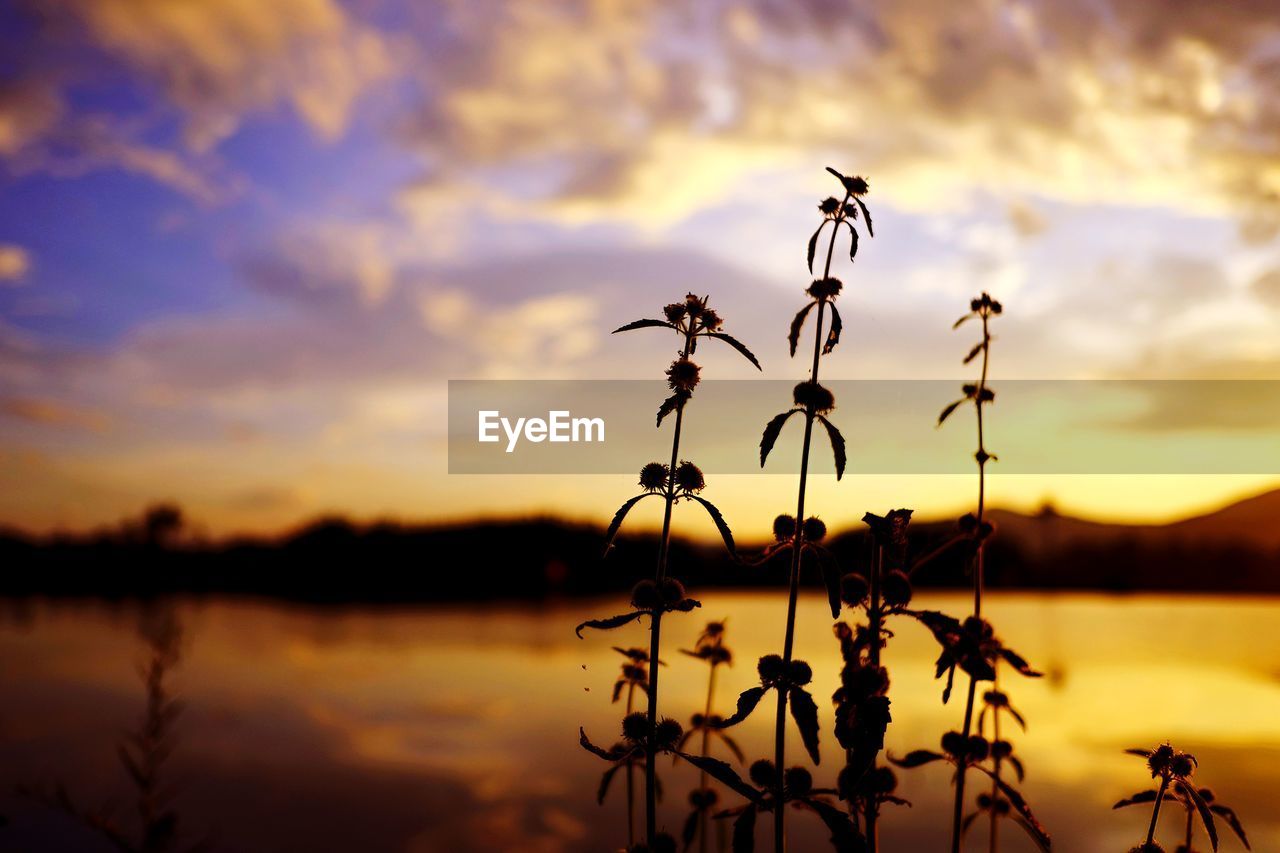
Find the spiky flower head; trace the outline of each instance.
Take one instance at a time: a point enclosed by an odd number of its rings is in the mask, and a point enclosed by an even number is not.
[[[1153,778],[1157,777],[1168,770],[1176,752],[1170,744],[1166,743],[1153,750],[1148,758],[1147,763]]]
[[[777,769],[773,762],[765,759],[761,759],[753,763],[749,769],[749,777],[751,781],[759,787],[763,788],[772,786],[777,781]]]
[[[639,475],[639,485],[644,488],[646,492],[656,492],[666,488],[670,471],[666,464],[659,462],[652,462],[643,466]]]
[[[831,411],[835,406],[833,393],[814,381],[805,381],[796,385],[793,390],[793,400],[797,406],[808,409],[812,409],[815,413],[824,414]]]
[[[704,310],[698,321],[702,329],[709,331],[718,331],[723,325],[723,321],[715,310],[709,309]]]
[[[803,540],[811,542],[819,542],[823,540],[828,532],[825,523],[816,517],[808,517],[803,524]]]
[[[672,605],[684,600],[686,593],[684,586],[679,580],[672,578],[664,578],[661,583],[660,590],[662,599],[665,604]]]
[[[775,539],[779,542],[784,542],[790,540],[794,537],[796,529],[796,521],[794,517],[784,514],[780,514],[774,519],[772,527]]]
[[[697,788],[690,792],[689,799],[690,805],[699,810],[707,809],[715,805],[718,801],[718,795],[717,791],[711,788]]]
[[[820,202],[818,206],[820,211],[827,216],[831,216],[835,214],[840,210],[841,202],[834,197],[828,197]]]
[[[869,182],[865,177],[859,176],[842,177],[842,182],[845,188],[851,195],[858,196],[862,196],[869,192]]]
[[[622,731],[624,739],[634,743],[642,741],[648,735],[648,722],[647,715],[643,712],[633,712],[625,717],[622,724]]]
[[[676,719],[665,717],[657,723],[655,731],[655,744],[658,750],[667,750],[674,749],[683,734],[683,727]]]
[[[1184,779],[1190,777],[1195,771],[1197,763],[1195,757],[1187,753],[1181,752],[1177,752],[1170,761],[1169,766],[1169,770],[1173,775]]]
[[[813,788],[813,781],[811,773],[803,767],[794,766],[784,770],[784,785],[788,794],[799,797],[808,795]]]
[[[807,293],[815,299],[822,300],[828,300],[833,299],[838,296],[842,289],[843,285],[841,280],[836,278],[829,277],[821,279],[815,279],[807,289]]]
[[[649,579],[643,579],[634,586],[632,592],[632,605],[638,609],[651,610],[660,606],[662,602],[662,596],[656,583]]]
[[[693,463],[683,460],[677,467],[674,474],[675,483],[680,490],[686,493],[693,493],[700,492],[705,486],[705,479],[699,467]]]
[[[859,606],[866,600],[869,590],[869,585],[866,577],[859,573],[847,573],[841,579],[841,600],[847,605],[853,607]]]
[[[706,309],[707,297],[699,297],[692,293],[687,293],[686,298],[685,305],[688,316],[697,319]]]
[[[686,317],[687,309],[685,303],[671,303],[664,307],[663,312],[667,320],[672,323],[678,323]]]
[[[987,293],[983,292],[980,297],[972,299],[970,305],[971,311],[981,314],[998,315],[1002,313],[1002,306],[1000,302],[994,299]]]
[[[885,602],[891,606],[906,606],[911,600],[913,593],[912,583],[906,573],[900,570],[895,570],[888,573],[884,578],[882,584],[882,595]]]
[[[666,372],[669,386],[674,391],[692,392],[699,382],[700,378],[700,367],[686,357],[673,361]]]
[[[775,683],[784,673],[785,663],[782,657],[776,654],[769,654],[761,657],[758,662],[758,673],[760,678],[763,683]]]
[[[792,660],[789,666],[788,673],[788,681],[795,686],[803,686],[808,684],[812,679],[812,669],[807,662],[799,660]]]

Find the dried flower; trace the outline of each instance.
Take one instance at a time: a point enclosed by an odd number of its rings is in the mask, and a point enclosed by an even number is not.
[[[669,469],[666,464],[659,462],[652,462],[645,465],[641,470],[639,476],[639,485],[644,488],[646,492],[655,492],[665,489],[668,483]]]
[[[793,399],[796,406],[821,414],[829,413],[835,407],[833,394],[823,386],[813,381],[806,381],[797,384],[793,390]]]
[[[826,537],[827,531],[826,524],[816,517],[810,517],[805,520],[803,527],[803,537],[805,541],[812,542],[820,542]]]
[[[674,479],[677,486],[682,492],[689,493],[700,492],[705,486],[705,479],[699,467],[690,462],[682,461],[675,470]]]
[[[789,515],[781,514],[774,519],[772,527],[774,537],[779,542],[789,541],[794,538],[796,529],[796,522],[795,518]]]
[[[666,372],[669,387],[674,391],[681,392],[692,392],[699,382],[700,376],[700,367],[687,358],[674,360]]]
[[[815,279],[807,289],[807,293],[816,300],[831,300],[838,296],[841,291],[843,286],[842,281],[836,278],[829,277],[822,279]]]

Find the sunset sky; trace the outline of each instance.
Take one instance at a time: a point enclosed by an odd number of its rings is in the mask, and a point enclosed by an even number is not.
[[[804,245],[819,218],[815,203],[839,189],[822,167],[870,176],[877,237],[864,242],[855,269],[838,262],[847,337],[823,368],[833,378],[959,378],[970,337],[948,331],[970,296],[985,288],[1003,301],[992,379],[1011,378],[1280,378],[1280,7],[1272,0],[1213,3],[1087,0],[957,3],[932,0],[843,4],[826,0],[686,3],[355,0],[16,0],[0,9],[0,522],[39,531],[112,522],[159,498],[178,501],[211,532],[278,529],[328,511],[419,520],[544,511],[603,521],[633,486],[626,477],[470,477],[445,474],[446,381],[451,378],[633,378],[660,375],[672,346],[654,337],[610,338],[607,331],[691,290],[711,294],[730,331],[756,349],[769,378],[801,377],[805,365],[786,358],[786,321],[804,302]],[[1274,477],[997,477],[991,491],[998,503],[1031,508],[1047,498],[1074,512],[1118,518],[1168,518],[1267,487]],[[818,483],[812,503],[836,523],[899,504],[933,515],[964,507],[974,485],[966,477],[855,477]],[[722,478],[707,489],[738,529],[759,532],[789,501],[789,480],[766,476]],[[755,372],[729,350],[704,355],[706,376],[749,379]]]

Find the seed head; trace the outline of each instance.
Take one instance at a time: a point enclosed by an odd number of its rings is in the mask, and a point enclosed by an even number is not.
[[[1196,761],[1195,757],[1187,753],[1181,752],[1177,752],[1170,761],[1169,766],[1170,772],[1174,775],[1185,779],[1189,777],[1195,772],[1196,766]]]
[[[662,597],[657,585],[653,580],[645,579],[640,581],[633,587],[632,596],[632,605],[638,609],[651,610],[661,605]]]
[[[655,492],[665,489],[668,483],[669,469],[667,465],[659,462],[651,462],[642,467],[639,476],[639,485],[649,492]]]
[[[996,740],[991,745],[991,753],[993,757],[1003,759],[1009,757],[1012,753],[1012,744],[1006,740]]]
[[[868,771],[864,780],[864,784],[869,791],[879,794],[885,794],[892,793],[897,788],[897,777],[893,770],[886,766],[879,766]]]
[[[1009,703],[1007,695],[1000,691],[993,690],[983,693],[983,699],[986,704],[997,707],[1007,707]]]
[[[1007,815],[1010,811],[1010,805],[1009,801],[1003,798],[997,798],[993,805],[995,812],[1000,815]]]
[[[1166,743],[1153,750],[1147,762],[1153,778],[1162,774],[1168,769],[1175,754],[1175,750],[1170,745]]]
[[[827,531],[825,523],[816,517],[809,517],[804,521],[803,528],[803,537],[805,541],[814,542],[820,542],[825,538]]]
[[[850,664],[843,669],[841,674],[843,686],[856,697],[863,698],[878,695],[882,695],[888,691],[890,682],[887,668],[882,666]]]
[[[673,605],[685,599],[686,593],[684,586],[679,580],[672,578],[665,578],[661,583],[660,590],[662,601],[668,605]]]
[[[700,324],[702,328],[708,331],[717,331],[722,327],[723,321],[715,311],[711,309],[705,309],[700,318]]]
[[[806,796],[812,790],[813,782],[811,773],[805,768],[797,766],[785,769],[784,774],[784,786],[786,791],[793,796]]]
[[[706,297],[699,297],[692,293],[687,293],[685,305],[688,316],[695,318],[699,317],[706,309]]]
[[[667,716],[657,723],[655,731],[655,746],[659,751],[674,749],[683,734],[683,727],[678,721]]]
[[[860,573],[847,573],[841,579],[841,600],[847,605],[854,607],[861,605],[866,599],[869,591],[869,585],[867,579]]]
[[[718,802],[718,793],[713,788],[697,788],[690,792],[689,799],[690,805],[699,810],[709,808]]]
[[[693,493],[701,491],[705,486],[705,478],[699,467],[689,461],[682,461],[677,467],[674,474],[675,483],[682,492]]]
[[[846,190],[851,194],[855,196],[861,196],[869,192],[869,183],[867,179],[861,176],[849,176],[847,177],[842,177],[842,182]]]
[[[815,413],[824,414],[831,411],[835,407],[833,394],[827,389],[814,381],[806,381],[796,385],[793,390],[793,399],[796,405],[808,409],[812,409]]]
[[[828,277],[821,279],[815,279],[807,289],[808,295],[820,301],[830,300],[836,298],[842,290],[843,285],[841,280],[833,277]]]
[[[666,372],[669,386],[674,391],[692,392],[698,383],[700,376],[700,367],[686,358],[674,360]]]
[[[663,312],[668,321],[673,323],[677,323],[685,317],[687,311],[685,303],[671,303],[664,307]]]
[[[843,216],[848,219],[856,219],[858,215],[858,208],[853,204],[845,204],[843,208]]]
[[[762,683],[775,683],[784,673],[785,664],[782,657],[776,654],[769,654],[759,658],[757,669]]]
[[[981,735],[974,734],[969,737],[967,751],[968,757],[975,762],[980,762],[986,759],[990,753],[990,746],[988,741]]]
[[[622,731],[624,739],[633,743],[637,743],[647,737],[649,729],[647,715],[643,712],[633,712],[625,717],[622,724]]]
[[[941,741],[941,747],[948,754],[954,757],[961,757],[965,755],[967,751],[967,739],[963,734],[957,731],[949,731],[942,736]]]
[[[773,761],[762,759],[753,763],[749,769],[749,777],[751,781],[759,787],[763,788],[772,786],[776,782],[777,776],[777,771]]]
[[[788,679],[792,685],[799,686],[807,685],[812,679],[812,670],[809,664],[800,660],[793,660],[790,664],[788,675]]]
[[[833,215],[839,210],[841,204],[839,200],[833,197],[828,197],[819,203],[819,209],[823,214],[828,216]]]
[[[903,571],[895,570],[888,573],[884,578],[882,584],[882,595],[885,602],[891,606],[905,606],[910,602],[913,592],[912,584],[909,578]]]
[[[777,516],[773,522],[773,534],[776,540],[782,542],[790,540],[795,536],[796,524],[795,518],[789,515],[782,514]]]
[[[983,810],[987,810],[991,808],[992,802],[991,796],[985,793],[982,793],[978,795],[976,802],[979,808]]]

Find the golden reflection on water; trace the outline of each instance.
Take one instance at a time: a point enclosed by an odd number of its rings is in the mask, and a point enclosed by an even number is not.
[[[483,605],[391,611],[304,608],[262,603],[206,602],[176,605],[187,634],[185,657],[173,681],[186,706],[173,766],[183,827],[227,850],[610,850],[626,839],[620,787],[601,808],[593,796],[602,762],[577,747],[577,725],[606,745],[616,737],[621,710],[608,702],[619,659],[610,647],[644,642],[641,626],[575,639],[574,623],[623,610],[618,599],[520,607]],[[1120,750],[1168,739],[1202,759],[1199,779],[1240,812],[1257,850],[1280,850],[1280,817],[1274,814],[1280,780],[1280,600],[1062,595],[992,596],[989,614],[1005,641],[1049,675],[1038,682],[1010,676],[1002,683],[1031,725],[1014,739],[1029,772],[1024,791],[1063,851],[1124,851],[1142,834],[1143,814],[1111,811],[1111,803],[1148,783],[1142,764]],[[87,802],[113,802],[127,816],[128,791],[114,757],[114,743],[139,714],[143,698],[134,667],[143,655],[132,609],[82,605],[7,608],[0,636],[0,784],[64,782]],[[708,592],[703,610],[665,622],[662,711],[685,721],[703,700],[705,666],[674,651],[689,646],[707,619],[727,617],[736,664],[722,675],[718,705],[727,712],[737,692],[755,684],[754,660],[778,646],[783,622],[780,595]],[[942,731],[957,727],[963,707],[940,704],[941,684],[933,679],[934,640],[916,624],[899,624],[885,656],[893,681],[888,749],[935,748]],[[901,792],[916,805],[887,815],[884,850],[931,850],[943,847],[949,780],[945,768],[900,772]],[[812,663],[824,732],[819,784],[831,783],[838,768],[828,698],[836,684],[840,659],[823,598],[808,596],[801,601],[796,654]],[[93,848],[78,828],[23,802],[5,800],[0,809],[12,822],[0,837],[21,840],[21,849]],[[687,767],[667,767],[663,823],[677,831],[694,776]],[[737,733],[750,757],[769,755],[769,703]],[[797,849],[824,849],[818,829],[796,819]],[[918,606],[962,612],[964,596],[922,596]],[[1004,851],[1032,849],[1010,830]]]

